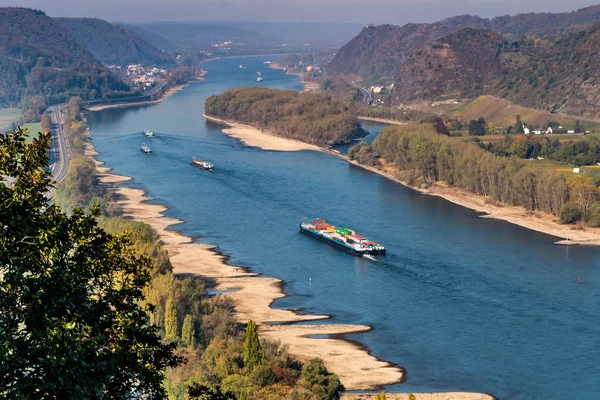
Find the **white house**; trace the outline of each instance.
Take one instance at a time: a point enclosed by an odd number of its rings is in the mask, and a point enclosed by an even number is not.
[[[546,131],[546,134],[552,134],[553,132],[553,131],[551,127],[548,127]]]
[[[573,173],[580,173],[580,168],[578,167],[574,168],[573,169]]]
[[[526,135],[530,134],[530,130],[522,124],[523,130],[524,130],[524,134]]]
[[[573,134],[576,132],[573,130],[568,130],[567,133],[569,134]]]
[[[540,129],[536,129],[538,130],[534,130],[533,133],[536,135],[541,135],[541,133],[542,133]]]

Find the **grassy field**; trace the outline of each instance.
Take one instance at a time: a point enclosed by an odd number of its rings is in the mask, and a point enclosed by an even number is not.
[[[0,131],[10,127],[13,123],[21,117],[21,110],[17,108],[4,108],[0,110]]]
[[[41,124],[39,123],[29,123],[22,126],[23,129],[27,128],[28,130],[28,141],[31,141],[35,137],[39,134],[37,133],[42,131]]]
[[[543,127],[550,121],[557,122],[568,129],[573,129],[575,125],[575,120],[565,118],[546,112],[520,106],[512,104],[507,101],[491,96],[481,96],[450,112],[450,115],[466,121],[483,117],[487,122],[499,127],[507,127],[514,124],[517,114],[521,116],[521,120],[533,128],[539,126]],[[596,131],[600,128],[599,124],[591,122],[580,122],[584,129]]]

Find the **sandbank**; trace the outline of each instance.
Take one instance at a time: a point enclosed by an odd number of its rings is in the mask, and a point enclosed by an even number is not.
[[[298,151],[305,150],[322,151],[321,147],[296,140],[277,136],[270,132],[261,130],[252,126],[221,119],[203,114],[204,118],[210,121],[226,125],[229,127],[222,129],[222,132],[229,136],[237,139],[249,146],[259,147],[264,150],[287,151]]]
[[[278,62],[272,62],[268,64],[270,69],[276,69],[285,70],[287,74],[292,75],[296,75],[301,78],[301,82],[303,86],[303,90],[300,92],[316,92],[320,91],[320,84],[315,82],[305,81],[302,73],[296,72],[290,72]]]
[[[363,116],[358,116],[357,118],[360,120],[379,122],[394,125],[405,125],[408,123],[406,122],[390,119],[373,117]]]

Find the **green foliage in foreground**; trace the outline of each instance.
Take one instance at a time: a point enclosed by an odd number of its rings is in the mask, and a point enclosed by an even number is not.
[[[207,99],[205,105],[206,114],[216,117],[251,125],[274,132],[278,135],[314,144],[325,145],[342,144],[360,136],[364,133],[356,116],[353,106],[333,99],[328,95],[316,93],[300,93],[289,90],[279,90],[254,87],[228,90],[217,96],[212,96]]]
[[[47,154],[52,136],[46,132],[29,144],[25,142],[25,132],[19,130],[0,137],[0,175],[6,179],[0,187],[0,224],[4,231],[0,239],[0,395],[5,398],[83,398],[128,399],[134,396],[161,398],[166,394],[163,385],[164,369],[178,365],[182,359],[173,353],[174,346],[162,343],[155,327],[148,324],[147,312],[152,310],[150,306],[144,306],[144,290],[150,282],[150,261],[136,255],[131,248],[131,241],[124,235],[112,236],[99,228],[96,219],[100,211],[96,207],[89,216],[77,209],[69,217],[56,206],[48,206],[46,196],[50,183]]]
[[[251,371],[257,366],[263,363],[264,359],[264,355],[263,355],[259,340],[257,327],[254,321],[250,320],[247,325],[245,334],[244,353],[244,363],[245,367]]]

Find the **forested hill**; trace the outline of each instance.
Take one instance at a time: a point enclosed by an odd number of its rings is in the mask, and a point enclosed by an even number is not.
[[[90,18],[54,18],[60,25],[69,31],[74,39],[81,45],[88,50],[99,60],[103,63],[120,65],[137,64],[163,66],[174,64],[174,58],[169,54],[154,47],[132,31],[126,28],[100,19]]]
[[[89,98],[112,95],[116,91],[129,91],[128,86],[114,76],[94,58],[92,54],[79,45],[63,27],[40,11],[22,8],[0,8],[0,84],[0,106],[12,105],[31,96],[40,96],[48,103],[63,101],[73,95]]]
[[[413,54],[400,67],[391,96],[392,104],[404,104],[422,100],[438,100],[444,97],[473,97],[483,94],[485,89],[499,83],[503,76],[507,74],[510,63],[510,56],[516,54],[511,52],[511,45],[500,35],[485,29],[466,28],[453,33]]]
[[[492,94],[522,105],[552,111],[559,111],[591,117],[599,117],[600,107],[597,100],[600,96],[600,71],[596,67],[600,62],[600,23],[582,31],[568,33],[556,39],[543,39],[532,37],[514,42],[488,30],[467,28],[451,34],[413,54],[400,67],[391,96],[392,103],[396,105],[422,100],[439,100],[461,97],[474,97],[485,93]]]
[[[570,31],[578,31],[600,21],[600,5],[584,8],[570,13],[531,13],[497,17],[491,20],[468,15],[454,17],[431,24],[409,24],[402,26],[384,25],[366,27],[348,43],[342,47],[326,69],[330,75],[351,74],[373,79],[395,76],[400,65],[414,52],[453,32],[467,27],[488,29],[494,32],[506,35],[513,41],[524,35],[553,36],[560,35]]]
[[[355,110],[349,105],[338,100],[333,100],[330,96],[317,93],[301,93],[289,90],[279,90],[255,87],[249,87],[225,91],[222,95],[208,97],[205,104],[205,111],[207,115],[250,125],[273,132],[278,135],[318,145],[329,145],[346,143],[367,133],[360,126]]]

